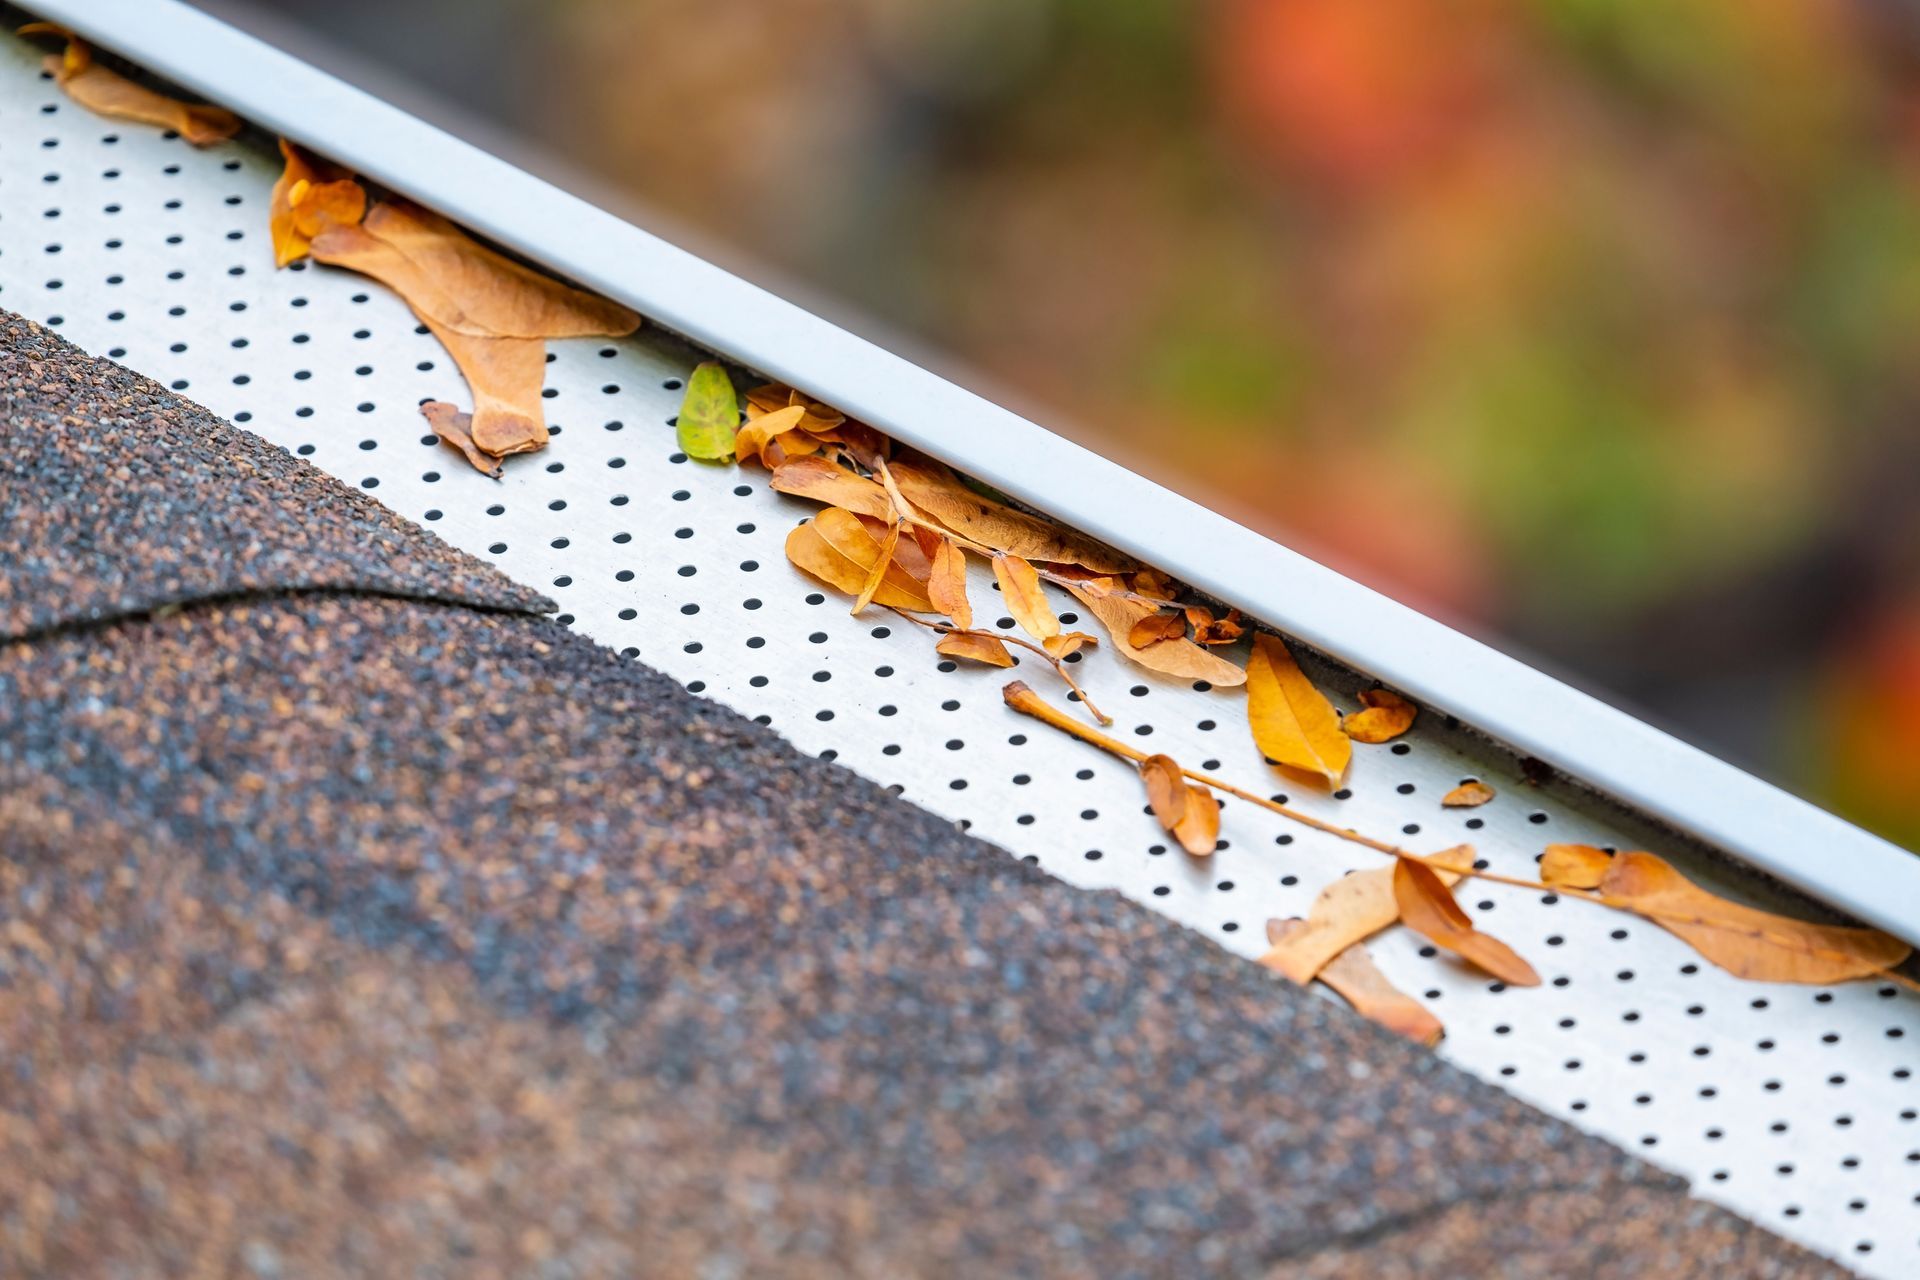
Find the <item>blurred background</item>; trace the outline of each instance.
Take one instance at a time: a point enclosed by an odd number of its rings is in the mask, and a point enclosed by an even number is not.
[[[1911,847],[1920,847],[1920,0],[256,0],[261,8],[633,198],[695,235],[980,371],[1044,421],[1387,592],[1481,635]]]

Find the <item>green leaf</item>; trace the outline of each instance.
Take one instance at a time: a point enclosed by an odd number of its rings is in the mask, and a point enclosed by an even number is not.
[[[730,461],[733,455],[735,439],[740,420],[735,390],[724,368],[717,362],[706,362],[699,365],[690,376],[677,420],[678,441],[681,448],[689,457],[705,461]]]

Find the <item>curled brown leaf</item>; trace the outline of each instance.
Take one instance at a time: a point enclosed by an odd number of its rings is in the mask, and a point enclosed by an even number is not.
[[[1506,944],[1476,928],[1437,872],[1420,862],[1403,857],[1396,860],[1393,870],[1393,892],[1401,920],[1428,940],[1459,955],[1502,982],[1515,986],[1537,986],[1541,981],[1536,971]]]
[[[1003,641],[997,637],[983,632],[968,630],[947,632],[936,645],[936,651],[945,656],[963,659],[1003,668],[1014,666],[1014,660]]]
[[[1133,628],[1140,620],[1157,611],[1153,605],[1111,592],[1098,579],[1081,584],[1068,584],[1067,589],[1105,627],[1116,651],[1130,660],[1155,671],[1190,680],[1204,680],[1218,687],[1233,687],[1246,683],[1245,671],[1185,639],[1165,639],[1143,649],[1134,646],[1128,641]]]
[[[217,106],[189,104],[132,81],[121,74],[94,61],[91,47],[56,24],[35,21],[17,29],[21,35],[55,35],[68,41],[63,55],[47,55],[42,64],[72,100],[99,114],[172,129],[193,146],[202,147],[232,138],[244,123],[235,114]]]
[[[1039,577],[1030,563],[1020,556],[1008,553],[992,557],[992,568],[1009,612],[1025,631],[1035,639],[1044,643],[1060,634],[1060,624],[1045,596]]]
[[[1392,925],[1399,917],[1399,908],[1394,896],[1391,867],[1380,867],[1347,875],[1329,883],[1317,894],[1304,927],[1291,933],[1259,959],[1261,964],[1280,971],[1299,984],[1310,982],[1326,964],[1348,947]],[[1471,868],[1475,855],[1471,845],[1460,845],[1430,856],[1429,861],[1450,869],[1437,872],[1444,883],[1451,884],[1461,872]]]

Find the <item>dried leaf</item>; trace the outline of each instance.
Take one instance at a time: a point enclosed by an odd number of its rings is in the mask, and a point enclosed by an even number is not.
[[[935,608],[946,615],[956,627],[966,630],[973,626],[973,614],[967,590],[967,571],[964,551],[951,539],[939,538],[931,557],[931,572],[928,581],[928,594]]]
[[[1014,660],[1004,643],[997,637],[979,631],[959,631],[944,635],[936,646],[937,651],[946,656],[965,659],[1003,668],[1014,666]]]
[[[1166,640],[1185,638],[1187,625],[1180,614],[1164,614],[1155,612],[1146,615],[1133,625],[1128,635],[1128,644],[1137,649],[1143,649]]]
[[[947,467],[922,457],[892,462],[893,477],[908,501],[934,521],[973,542],[1035,562],[1075,563],[1100,572],[1126,572],[1138,567],[1134,561],[1084,536],[995,501],[969,489]]]
[[[1283,642],[1271,634],[1257,632],[1247,673],[1249,718],[1256,746],[1271,763],[1324,780],[1329,786],[1338,786],[1348,767],[1352,747],[1330,702],[1304,675]]]
[[[1043,647],[1049,656],[1060,662],[1086,646],[1094,646],[1098,644],[1097,638],[1085,632],[1071,632],[1054,636],[1043,642]]]
[[[1132,629],[1141,619],[1157,611],[1152,605],[1117,595],[1104,594],[1095,582],[1082,586],[1068,585],[1069,592],[1093,614],[1107,631],[1117,652],[1138,664],[1163,673],[1191,680],[1205,680],[1218,687],[1237,687],[1246,681],[1246,673],[1231,663],[1184,639],[1162,640],[1145,649],[1135,648],[1129,640]]]
[[[497,479],[502,473],[500,460],[479,450],[471,436],[471,416],[450,403],[430,400],[421,406],[421,411],[440,440],[460,450],[470,464],[484,474]]]
[[[1189,796],[1185,779],[1179,765],[1170,757],[1163,754],[1154,754],[1140,763],[1140,771],[1154,815],[1165,829],[1172,831],[1184,817],[1188,806]]]
[[[1358,698],[1366,709],[1345,717],[1342,726],[1347,736],[1354,741],[1371,744],[1385,742],[1407,731],[1417,715],[1417,708],[1398,694],[1382,689],[1361,691]]]
[[[740,414],[733,385],[723,366],[714,360],[698,364],[687,380],[684,395],[676,420],[677,437],[680,448],[688,457],[706,461],[724,461],[733,457]]]
[[[894,556],[900,542],[901,525],[895,521],[888,528],[879,545],[879,554],[870,570],[850,612],[854,615],[861,613],[873,600],[875,593],[879,590],[886,572],[894,567]]]
[[[753,460],[767,461],[766,454],[769,445],[781,435],[795,430],[806,409],[801,406],[790,406],[752,419],[737,430],[732,450],[741,463]],[[892,514],[890,504],[887,510],[888,517]]]
[[[1176,600],[1178,593],[1177,585],[1171,577],[1159,570],[1150,567],[1140,569],[1131,576],[1129,589],[1137,594],[1171,604]]]
[[[1551,844],[1544,851],[1540,864],[1541,878],[1544,883],[1561,888],[1594,889],[1599,885],[1612,865],[1612,855],[1597,847],[1580,844]]]
[[[68,41],[64,55],[48,55],[42,63],[72,100],[102,115],[145,123],[176,131],[193,146],[203,147],[233,137],[243,125],[238,115],[217,106],[187,104],[139,84],[106,67],[94,63],[89,45],[53,23],[33,22],[18,28],[18,35],[59,35]]]
[[[315,184],[329,184],[348,179],[344,171],[324,161],[316,161],[300,148],[281,137],[279,145],[284,161],[283,171],[272,188],[269,209],[269,228],[277,266],[283,267],[307,255],[314,232],[302,230],[295,217],[292,194],[299,187],[303,199]],[[361,190],[358,212],[349,217],[342,216],[352,210],[339,208],[337,198],[329,197],[322,206],[330,221],[357,222],[364,218],[365,200]],[[300,220],[312,226],[314,214],[310,213]]]
[[[893,516],[892,504],[879,484],[820,457],[804,457],[788,461],[775,468],[772,475],[772,487],[778,491],[810,499],[883,520]],[[924,531],[916,530],[916,538]]]
[[[827,508],[812,520],[798,526],[787,536],[786,553],[794,565],[850,596],[859,596],[875,563],[881,563],[881,545],[853,514],[837,508]],[[887,564],[880,585],[871,598],[881,605],[923,612],[934,612],[921,584],[895,564]]]
[[[367,207],[366,192],[353,178],[340,178],[330,181],[316,182],[301,180],[294,183],[288,194],[289,213],[296,233],[310,244],[312,238],[336,226],[353,226],[363,221]]]
[[[629,334],[639,327],[640,317],[629,308],[543,275],[475,241],[447,219],[409,202],[388,199],[369,209],[362,224],[366,231],[396,252],[406,264],[404,285],[368,270],[407,299],[416,310],[447,328],[477,336],[556,338]]]
[[[1400,916],[1393,890],[1393,867],[1351,873],[1326,885],[1317,896],[1304,927],[1294,932],[1260,959],[1260,963],[1283,973],[1297,983],[1306,984],[1342,951],[1393,924]],[[1444,884],[1451,884],[1459,877],[1454,873],[1472,868],[1474,848],[1463,844],[1429,856],[1430,861],[1455,870],[1437,872]]]
[[[1356,943],[1343,950],[1320,970],[1317,977],[1349,1003],[1360,1015],[1425,1047],[1434,1047],[1445,1034],[1440,1020],[1415,999],[1396,988],[1377,967],[1364,946]],[[1306,927],[1304,920],[1268,921],[1267,934],[1270,945],[1280,947]]]
[[[548,441],[541,391],[545,374],[545,343],[539,339],[478,337],[446,330],[432,320],[421,317],[463,373],[474,398],[471,432],[474,443],[484,452],[497,457],[542,449]]]
[[[1430,867],[1405,857],[1397,859],[1393,871],[1393,891],[1401,920],[1430,941],[1456,953],[1499,980],[1514,986],[1538,986],[1542,980],[1529,964],[1503,942],[1475,928],[1468,914],[1459,906],[1447,884]]]
[[[1195,642],[1205,646],[1219,646],[1234,643],[1245,633],[1245,627],[1238,609],[1231,610],[1225,618],[1215,619],[1207,609],[1196,606],[1190,606],[1185,609],[1186,619],[1193,629]]]
[[[1441,804],[1446,807],[1477,807],[1491,801],[1496,794],[1493,788],[1477,780],[1468,780],[1451,790],[1442,797]]]
[[[1009,611],[1018,623],[1035,639],[1044,642],[1060,634],[1059,623],[1044,595],[1037,573],[1026,560],[1016,555],[1006,554],[992,558],[992,567]]]
[[[1880,931],[1861,927],[1817,924],[1766,912],[1718,897],[1685,878],[1665,860],[1646,852],[1625,852],[1611,858],[1589,846],[1559,845],[1550,847],[1541,864],[1544,882],[1567,888],[1595,888],[1607,905],[1639,914],[1682,938],[1706,959],[1738,977],[1760,981],[1829,984],[1872,975],[1904,962],[1911,952],[1909,945]]]
[[[1150,806],[1163,827],[1172,834],[1189,854],[1199,857],[1211,856],[1217,844],[1220,820],[1218,803],[1206,787],[1187,782],[1178,764],[1166,755],[1152,755],[1141,763],[1141,774],[1147,790]]]
[[[793,402],[794,389],[779,383],[768,383],[749,389],[745,394],[749,414],[770,412],[787,407]]]

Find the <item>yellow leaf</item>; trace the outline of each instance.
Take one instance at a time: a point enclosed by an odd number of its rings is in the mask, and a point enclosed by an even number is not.
[[[1068,586],[1069,592],[1096,617],[1108,633],[1117,652],[1138,664],[1166,674],[1192,680],[1205,680],[1218,687],[1235,687],[1246,682],[1246,673],[1236,666],[1184,639],[1166,639],[1141,650],[1128,642],[1132,629],[1141,619],[1158,611],[1152,605],[1098,589],[1097,584],[1090,583],[1085,586]]]
[[[43,66],[74,101],[102,115],[145,123],[176,131],[193,146],[202,147],[233,137],[243,125],[239,117],[220,107],[184,103],[128,79],[109,68],[94,63],[89,45],[54,24],[35,22],[19,27],[19,35],[47,34],[65,37],[68,42],[64,55],[44,58]]]
[[[1292,933],[1263,956],[1259,963],[1281,972],[1297,983],[1306,984],[1342,951],[1393,924],[1400,916],[1393,892],[1392,867],[1385,867],[1349,874],[1326,885],[1317,896],[1304,927]],[[1474,860],[1474,848],[1463,844],[1430,856],[1430,860],[1454,870],[1435,873],[1448,885],[1458,878],[1456,872],[1470,869]]]
[[[1044,642],[1060,634],[1059,623],[1044,595],[1040,581],[1034,569],[1026,560],[1016,555],[1006,554],[992,558],[992,567],[1009,611],[1018,623],[1035,639]]]
[[[1399,695],[1383,689],[1362,691],[1358,698],[1366,709],[1345,717],[1342,723],[1346,735],[1354,741],[1370,744],[1382,743],[1400,735],[1410,728],[1417,713],[1417,707]]]
[[[1718,897],[1686,879],[1666,861],[1648,852],[1625,852],[1599,864],[1605,853],[1582,846],[1553,845],[1541,864],[1544,882],[1571,888],[1592,886],[1607,905],[1639,914],[1682,938],[1706,959],[1738,977],[1759,981],[1829,984],[1872,975],[1904,962],[1912,950],[1907,944],[1880,931],[1854,926],[1816,924],[1766,912]]]
[[[1494,798],[1496,793],[1491,787],[1477,780],[1467,780],[1444,795],[1441,802],[1444,807],[1475,807],[1486,804]]]
[[[677,438],[680,448],[688,457],[704,461],[724,461],[733,457],[740,414],[732,382],[723,366],[718,361],[705,361],[696,367],[687,380],[682,402],[675,421]]]
[[[795,405],[754,418],[740,427],[735,437],[733,449],[734,455],[742,463],[752,460],[766,460],[764,456],[769,445],[783,434],[794,430],[805,413],[804,407]],[[784,461],[780,466],[793,465]],[[889,505],[888,516],[892,514]]]
[[[973,615],[967,591],[967,574],[964,550],[951,539],[940,538],[931,557],[931,572],[928,581],[928,594],[936,610],[945,614],[956,627],[966,630],[973,626]]]
[[[1249,718],[1255,744],[1271,763],[1324,780],[1328,786],[1337,787],[1348,767],[1352,747],[1330,702],[1305,676],[1282,641],[1268,633],[1256,633],[1247,673]]]
[[[1423,1046],[1434,1047],[1444,1035],[1444,1026],[1425,1006],[1395,987],[1376,966],[1363,944],[1353,943],[1322,967],[1317,976],[1364,1017]],[[1268,922],[1267,933],[1270,946],[1282,947],[1308,925],[1298,920]]]
[[[1128,644],[1137,649],[1144,649],[1165,640],[1185,638],[1187,625],[1179,614],[1156,613],[1149,613],[1133,625],[1128,636]]]
[[[1000,639],[982,632],[972,631],[961,631],[945,634],[936,646],[937,651],[946,656],[965,659],[1003,668],[1014,666],[1014,659]]]
[[[881,485],[820,457],[801,457],[784,462],[773,470],[771,483],[774,489],[883,520],[892,519],[892,505]]]
[[[857,597],[865,587],[867,576],[880,560],[881,545],[853,513],[830,507],[789,533],[785,547],[790,560],[799,568],[848,595]],[[896,564],[886,564],[881,583],[871,599],[881,605],[923,612],[933,612],[922,585]]]
[[[971,541],[1030,561],[1078,564],[1102,572],[1125,572],[1137,567],[1136,562],[1076,532],[1001,504],[969,489],[947,468],[923,457],[892,462],[892,474],[906,499],[936,522]]]
[[[1401,920],[1428,940],[1459,955],[1497,979],[1514,986],[1538,986],[1541,980],[1532,967],[1506,944],[1475,928],[1469,916],[1458,904],[1448,886],[1432,868],[1411,859],[1398,858],[1393,869],[1393,889]]]
[[[882,582],[887,571],[893,567],[894,555],[899,545],[901,526],[895,521],[889,527],[880,544],[879,553],[871,567],[851,610],[851,614],[858,615],[871,603]]]

